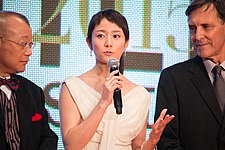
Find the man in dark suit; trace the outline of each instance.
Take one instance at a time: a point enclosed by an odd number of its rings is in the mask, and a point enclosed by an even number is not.
[[[31,49],[32,49],[35,44],[32,41],[32,31],[28,21],[26,17],[21,14],[13,12],[5,11],[0,11],[0,150],[57,150],[57,145],[58,137],[50,128],[48,124],[48,116],[47,112],[45,108],[45,104],[44,95],[42,89],[27,79],[23,77],[15,74],[17,73],[25,71],[26,65],[32,53]]]
[[[222,94],[219,96],[216,95],[217,91],[214,89],[214,85],[216,77],[212,72],[212,71],[215,66],[222,66],[222,71],[219,76],[223,78],[220,82],[224,87],[225,71],[225,0],[193,0],[187,9],[186,14],[188,17],[188,24],[190,31],[191,40],[197,55],[196,57],[181,63],[176,64],[163,70],[161,74],[158,87],[155,118],[158,118],[160,112],[164,107],[168,108],[168,113],[175,115],[175,118],[167,126],[162,134],[161,139],[157,145],[159,150],[225,150],[225,120],[224,116],[225,88],[221,88],[219,89]],[[223,97],[220,102],[220,97]]]

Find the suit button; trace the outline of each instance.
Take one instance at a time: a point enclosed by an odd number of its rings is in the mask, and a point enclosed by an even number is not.
[[[10,141],[13,143],[15,143],[15,140],[12,138],[10,138]]]

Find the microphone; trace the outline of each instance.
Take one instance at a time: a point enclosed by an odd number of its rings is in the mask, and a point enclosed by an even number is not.
[[[114,102],[114,106],[116,110],[116,114],[122,114],[122,107],[123,107],[122,103],[121,90],[120,91],[117,87],[114,91],[113,96]],[[115,58],[111,58],[113,59],[109,59],[107,63],[107,65],[110,69],[110,74],[113,70],[114,71],[119,69],[119,61]],[[119,76],[119,73],[118,73],[116,74],[115,75],[115,76]]]

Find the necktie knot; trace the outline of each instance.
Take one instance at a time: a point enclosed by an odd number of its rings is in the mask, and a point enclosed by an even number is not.
[[[216,66],[212,69],[212,73],[216,76],[217,74],[221,75],[221,70],[222,72],[223,68],[222,66]]]
[[[14,78],[9,78],[11,79],[0,79],[0,87],[1,85],[5,85],[9,86],[9,88],[16,91],[18,89],[19,85],[19,80]]]

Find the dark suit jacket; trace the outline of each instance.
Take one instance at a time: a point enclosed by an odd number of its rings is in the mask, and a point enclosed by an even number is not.
[[[23,77],[18,75],[15,75],[16,78],[19,79],[19,88],[16,93],[17,101],[17,106],[19,119],[19,123],[20,133],[19,132],[21,142],[20,143],[20,150],[56,150],[57,148],[57,144],[58,138],[56,134],[51,130],[48,124],[48,116],[47,112],[44,107],[45,105],[44,95],[42,89],[30,81]],[[8,150],[5,137],[4,126],[3,122],[2,111],[0,111],[0,144],[1,150]],[[38,121],[32,121],[32,117],[36,113],[42,115],[42,119]]]
[[[160,77],[157,94],[155,120],[159,117],[160,111],[164,108],[168,108],[168,114],[174,114],[175,118],[168,124],[163,133],[161,139],[158,144],[158,149],[161,150],[225,150],[225,121],[222,114],[213,88],[202,60],[200,57],[196,56],[195,58],[189,60],[175,65],[163,70]]]

